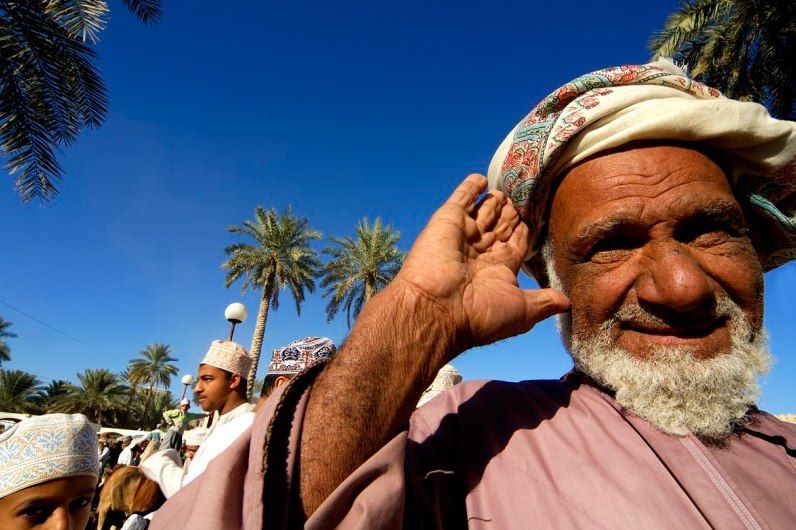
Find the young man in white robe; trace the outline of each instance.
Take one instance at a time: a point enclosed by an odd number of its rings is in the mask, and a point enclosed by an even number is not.
[[[208,351],[199,366],[198,381],[194,391],[203,410],[211,413],[217,411],[220,415],[207,432],[206,438],[199,448],[187,471],[183,470],[182,463],[176,450],[171,449],[155,453],[140,465],[140,470],[150,479],[158,483],[164,495],[168,498],[201,473],[210,461],[227,447],[250,426],[254,418],[253,407],[246,398],[247,381],[243,376],[248,374],[252,360],[244,348],[237,343],[227,340],[217,340],[212,342]]]

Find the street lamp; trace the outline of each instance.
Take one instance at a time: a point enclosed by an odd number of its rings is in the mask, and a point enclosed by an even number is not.
[[[181,381],[184,386],[184,387],[181,399],[185,399],[185,394],[186,396],[187,388],[194,382],[194,378],[191,374],[187,374],[182,377]]]
[[[236,325],[241,323],[247,319],[247,311],[245,306],[241,303],[235,303],[229,304],[225,310],[225,319],[232,324],[231,325],[229,336],[230,342],[233,338],[234,332]]]

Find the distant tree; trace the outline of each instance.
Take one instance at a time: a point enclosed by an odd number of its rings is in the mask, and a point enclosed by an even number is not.
[[[1,339],[5,338],[15,338],[18,336],[14,333],[7,330],[13,325],[13,323],[5,320],[0,316],[0,366],[2,366],[2,362],[6,361],[10,361],[10,349],[6,342]]]
[[[40,412],[40,407],[43,397],[43,393],[41,382],[35,375],[19,370],[6,370],[0,369],[0,411],[16,413],[26,413],[35,414]]]
[[[396,246],[400,238],[400,232],[394,230],[391,225],[383,226],[380,217],[371,225],[365,217],[356,225],[355,237],[329,238],[331,245],[323,250],[332,259],[321,268],[322,279],[321,286],[326,289],[322,296],[331,298],[326,306],[327,322],[332,321],[341,308],[345,310],[348,327],[367,301],[389,283],[397,273],[403,263],[404,255]]]
[[[663,30],[653,37],[649,45],[654,58],[669,57],[686,64],[695,78],[722,91],[726,96],[737,99],[756,101],[765,104],[773,116],[792,120],[796,118],[796,2],[779,0],[684,0],[678,9],[669,15]]]
[[[135,400],[127,410],[127,415],[124,419],[128,425],[136,425],[142,429],[149,430],[156,429],[162,420],[162,415],[163,411],[172,409],[177,407],[178,401],[170,391],[166,390],[154,390],[149,405],[139,400]]]
[[[104,425],[117,425],[120,418],[124,417],[127,406],[126,400],[129,389],[116,374],[106,369],[89,369],[77,374],[79,385],[69,384],[67,393],[56,400],[50,409],[49,412],[79,413],[84,414],[90,421]]]
[[[146,349],[140,352],[140,357],[132,359],[128,366],[128,379],[136,385],[149,385],[146,394],[144,412],[142,416],[142,421],[146,421],[154,394],[159,387],[168,388],[171,381],[171,377],[177,374],[179,368],[174,363],[179,359],[171,357],[172,352],[171,347],[165,344],[150,344]]]
[[[253,359],[252,367],[247,377],[247,396],[251,397],[256,377],[269,308],[278,309],[280,291],[289,289],[295,302],[297,314],[300,314],[300,305],[305,297],[305,291],[314,292],[317,271],[321,264],[315,250],[310,247],[310,243],[321,238],[321,233],[310,227],[306,218],[295,216],[289,208],[280,215],[275,209],[265,210],[259,206],[255,209],[253,221],[244,221],[241,225],[228,227],[229,233],[245,235],[254,240],[254,244],[244,243],[235,243],[225,248],[228,259],[221,265],[227,272],[225,284],[227,288],[243,278],[241,292],[245,293],[249,286],[262,291],[250,352]]]
[[[42,397],[43,408],[47,409],[53,406],[57,400],[68,393],[70,388],[70,383],[63,380],[52,380],[47,386],[43,388],[43,399]]]
[[[36,199],[47,201],[57,193],[56,183],[64,175],[55,153],[62,147],[74,143],[82,129],[98,127],[107,115],[107,95],[105,86],[94,64],[95,52],[85,41],[95,42],[106,24],[108,9],[106,0],[68,0],[22,1],[0,0],[0,59],[0,151],[4,156],[6,169],[16,177],[14,185],[20,198],[26,202]],[[161,0],[122,0],[137,18],[146,23],[156,22],[161,16]]]

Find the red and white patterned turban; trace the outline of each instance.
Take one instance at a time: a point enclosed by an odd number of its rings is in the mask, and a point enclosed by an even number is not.
[[[528,259],[538,252],[549,215],[549,203],[561,175],[574,165],[592,155],[638,140],[652,140],[700,143],[722,153],[724,166],[736,195],[745,198],[762,216],[767,241],[772,243],[762,269],[770,270],[796,257],[796,123],[772,118],[762,105],[728,99],[715,89],[690,79],[684,71],[669,60],[661,60],[654,63],[606,68],[579,77],[555,91],[539,103],[508,135],[495,153],[488,170],[490,188],[504,190],[531,232]]]

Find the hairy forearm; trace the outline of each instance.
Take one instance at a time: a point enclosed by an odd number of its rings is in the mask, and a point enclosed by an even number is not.
[[[300,461],[300,493],[305,515],[309,516],[338,485],[361,464],[405,426],[422,392],[433,380],[438,370],[463,349],[456,339],[458,332],[445,324],[450,320],[440,316],[445,313],[427,298],[408,291],[395,282],[366,305],[342,348],[320,375],[312,388],[302,433]]]

